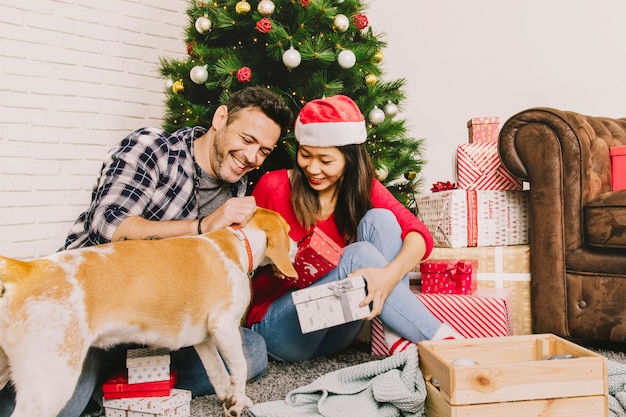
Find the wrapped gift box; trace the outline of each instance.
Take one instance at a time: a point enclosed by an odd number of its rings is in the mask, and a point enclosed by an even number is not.
[[[104,399],[136,398],[139,397],[154,397],[169,396],[171,388],[174,388],[176,377],[175,371],[170,373],[170,380],[130,384],[128,381],[128,376],[127,372],[117,373],[104,383],[102,387],[103,395]]]
[[[442,322],[449,325],[465,338],[477,338],[512,335],[509,306],[510,292],[500,289],[480,289],[471,295],[453,294],[426,294],[414,291],[416,296],[433,315]],[[384,339],[384,329],[381,321],[377,317],[371,321],[371,355],[381,355],[385,356],[389,354],[389,348]]]
[[[295,258],[294,267],[298,274],[298,279],[294,284],[300,288],[305,288],[336,267],[343,253],[343,249],[339,246],[322,231],[315,227],[309,234],[298,243],[298,251]]]
[[[427,392],[425,406],[425,414],[433,417],[462,416],[522,416],[526,417],[557,416],[581,417],[609,415],[609,383],[607,379],[607,359],[599,354],[551,334],[532,335],[464,340],[427,341],[418,343],[419,367],[425,378]],[[569,359],[549,360],[557,355],[567,355]],[[464,358],[466,363],[462,365],[458,364],[458,358]]]
[[[129,349],[127,353],[126,365],[128,369],[128,380],[130,384],[159,381],[169,381],[170,377],[170,359],[169,350],[164,348],[139,348],[137,349]]]
[[[499,131],[499,117],[478,117],[470,119],[467,123],[469,138],[469,143],[497,142]]]
[[[106,417],[189,417],[190,413],[191,391],[178,389],[172,389],[169,397],[147,397],[104,400],[103,405]]]
[[[626,189],[626,146],[615,146],[610,148],[610,152],[612,175],[612,190],[622,190]]]
[[[514,335],[522,335],[531,334],[530,286],[530,245],[517,245],[515,246],[481,247],[461,248],[434,248],[429,257],[430,260],[439,259],[477,259],[479,267],[477,272],[478,290],[489,288],[506,289],[510,294],[510,302],[509,307]],[[414,271],[420,271],[418,266]]]
[[[522,190],[522,182],[510,174],[502,164],[498,152],[497,143],[493,142],[488,142],[484,143],[469,143],[459,145],[457,149],[457,188],[467,190]]]
[[[361,276],[354,276],[343,280],[321,285],[316,285],[292,292],[292,297],[297,311],[302,333],[307,333],[368,317],[370,313],[369,306],[360,307],[359,303],[365,298],[365,279]]]
[[[421,281],[421,293],[428,293],[453,294],[473,294],[477,287],[478,260],[436,259],[430,259],[420,263]]]
[[[484,191],[451,190],[416,196],[416,205],[421,219],[433,235],[435,246],[442,247],[461,247],[523,245],[528,243],[529,232],[528,201],[527,191]]]

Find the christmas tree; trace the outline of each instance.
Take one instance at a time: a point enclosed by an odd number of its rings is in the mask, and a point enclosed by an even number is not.
[[[366,145],[374,163],[378,179],[385,184],[396,197],[408,207],[412,207],[414,193],[420,182],[419,173],[424,162],[421,158],[422,141],[408,137],[405,122],[399,115],[404,97],[405,79],[383,81],[381,65],[385,43],[369,26],[365,3],[360,0],[192,0],[187,10],[190,25],[186,28],[187,60],[161,59],[160,73],[168,82],[164,129],[170,132],[185,126],[209,126],[215,109],[227,101],[230,94],[249,85],[263,86],[282,96],[296,114],[304,104],[310,100],[340,94],[348,95],[357,103],[367,121],[368,137]],[[293,167],[296,145],[292,130],[282,138],[277,148],[266,161],[260,173],[273,169]]]

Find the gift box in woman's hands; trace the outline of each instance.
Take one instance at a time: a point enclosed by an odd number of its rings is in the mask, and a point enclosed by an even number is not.
[[[337,266],[343,253],[343,249],[327,236],[323,231],[316,227],[302,239],[298,242],[298,251],[295,259],[294,266],[298,274],[298,279],[294,284],[300,288],[304,288],[316,281]]]

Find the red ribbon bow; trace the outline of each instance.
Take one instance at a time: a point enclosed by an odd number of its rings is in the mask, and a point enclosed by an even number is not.
[[[456,184],[449,181],[443,182],[444,181],[439,181],[435,183],[434,183],[432,188],[431,189],[432,192],[439,192],[456,189]]]

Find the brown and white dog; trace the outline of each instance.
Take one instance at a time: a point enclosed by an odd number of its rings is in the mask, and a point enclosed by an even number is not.
[[[0,257],[0,389],[12,380],[16,390],[16,408],[11,417],[55,417],[73,394],[89,346],[109,347],[122,343],[139,343],[174,350],[194,344],[219,398],[224,402],[226,416],[237,416],[253,402],[245,395],[246,367],[239,327],[251,299],[249,272],[260,266],[272,263],[287,277],[297,277],[292,265],[297,245],[288,236],[289,226],[278,213],[258,208],[250,221],[241,229],[222,229],[199,236],[152,240],[125,241],[61,252],[35,260],[23,261]]]

